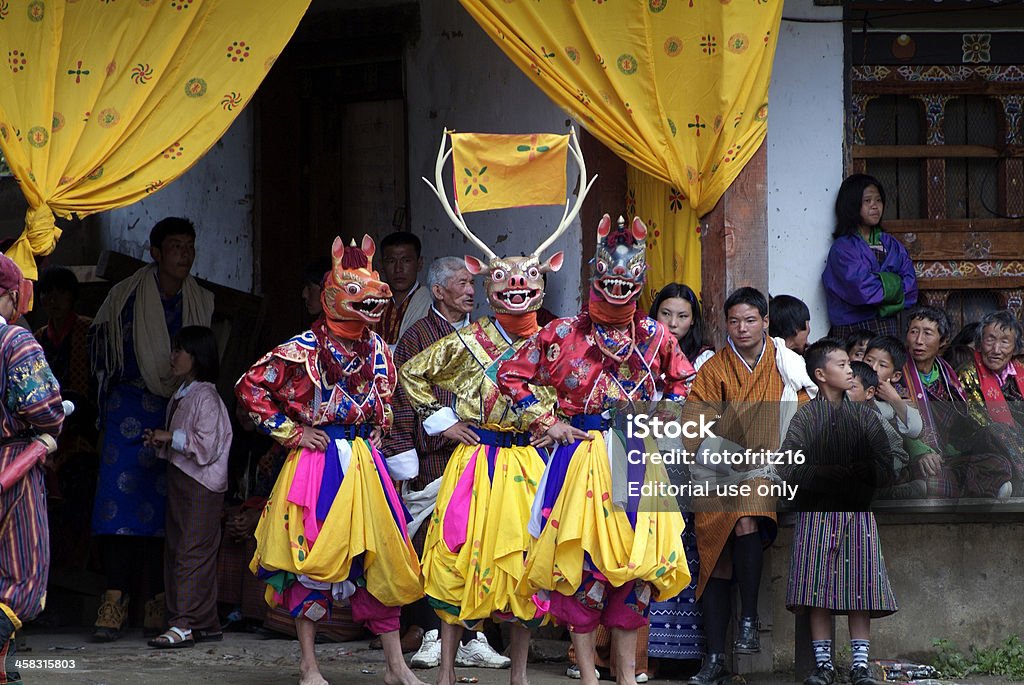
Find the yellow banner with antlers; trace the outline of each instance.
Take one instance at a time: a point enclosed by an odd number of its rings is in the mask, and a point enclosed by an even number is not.
[[[451,133],[455,196],[461,213],[535,205],[562,205],[566,195],[566,166],[569,136],[553,134],[526,134],[522,135]]]

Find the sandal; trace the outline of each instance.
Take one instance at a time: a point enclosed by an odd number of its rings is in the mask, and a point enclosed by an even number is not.
[[[196,644],[191,630],[183,630],[173,625],[169,629],[157,637],[147,642],[149,646],[159,649],[190,648]]]

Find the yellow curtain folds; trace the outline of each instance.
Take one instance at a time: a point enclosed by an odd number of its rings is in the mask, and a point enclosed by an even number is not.
[[[222,135],[247,103],[298,25],[310,0],[0,0],[0,42],[7,51],[7,63],[0,70],[0,147],[29,204],[24,231],[8,252],[29,278],[37,277],[34,257],[51,253],[60,235],[53,216],[80,216],[128,205],[164,187],[191,167]]]
[[[547,94],[636,170],[628,177],[637,215],[654,226],[649,244],[650,285],[644,299],[650,303],[650,291],[672,281],[683,281],[700,291],[700,248],[697,233],[698,217],[711,210],[763,141],[767,130],[767,96],[783,2],[779,0],[578,0],[574,1],[459,0],[466,9],[511,60]]]
[[[569,136],[552,134],[513,135],[468,133],[451,133],[454,183],[453,184],[460,211],[464,213],[486,210],[535,205],[560,205],[565,201],[566,169]]]

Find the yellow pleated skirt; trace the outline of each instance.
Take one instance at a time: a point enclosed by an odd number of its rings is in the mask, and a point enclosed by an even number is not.
[[[297,576],[303,575],[314,581],[333,583],[348,580],[362,586],[385,606],[403,606],[423,596],[418,558],[404,526],[397,519],[404,511],[380,455],[372,451],[365,438],[351,440],[351,455],[335,497],[316,535],[315,542],[311,544],[305,531],[305,521],[309,520],[309,507],[295,504],[289,498],[301,459],[309,458],[310,451],[295,449],[289,455],[278,478],[256,529],[257,549],[250,563],[250,570],[262,576],[275,575],[276,583],[268,580],[267,603]],[[362,554],[360,576],[350,578],[354,560]]]
[[[468,625],[492,616],[534,623],[543,617],[530,593],[520,595],[517,590],[524,573],[525,554],[531,543],[526,525],[545,463],[535,448],[514,446],[506,448],[459,445],[446,466],[434,513],[430,519],[422,560],[425,592],[441,619],[450,624],[462,623]]]
[[[581,584],[586,552],[594,569],[617,588],[637,579],[650,582],[655,599],[665,600],[676,596],[690,583],[690,576],[682,540],[684,522],[675,500],[667,497],[645,496],[640,499],[634,526],[625,510],[612,501],[612,475],[605,441],[602,432],[591,430],[592,440],[579,442],[574,448],[560,448],[549,461],[548,469],[565,468],[564,479],[551,506],[544,508],[546,522],[527,555],[526,573],[520,589],[527,594],[541,590],[556,591],[568,596],[574,594]],[[646,464],[645,482],[670,482],[662,464]],[[553,495],[548,484],[549,499]]]

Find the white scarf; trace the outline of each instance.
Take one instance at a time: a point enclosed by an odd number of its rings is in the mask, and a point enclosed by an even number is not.
[[[818,392],[817,386],[807,373],[805,361],[801,356],[786,347],[784,339],[780,338],[772,338],[776,348],[775,362],[782,377],[784,385],[781,397],[780,416],[780,441],[784,441],[788,431],[788,427],[798,408],[798,393],[800,389],[804,389],[812,400]]]
[[[168,332],[156,276],[156,264],[150,264],[140,269],[131,276],[113,287],[91,324],[99,332],[97,343],[105,346],[107,364],[105,369],[93,369],[98,375],[107,374],[99,379],[101,384],[123,370],[124,364],[121,323],[121,313],[129,297],[135,292],[133,345],[141,374],[149,391],[162,397],[170,397],[180,384],[170,371],[171,340]],[[214,307],[213,293],[199,286],[192,276],[187,276],[182,287],[182,326],[196,325],[210,326]]]

